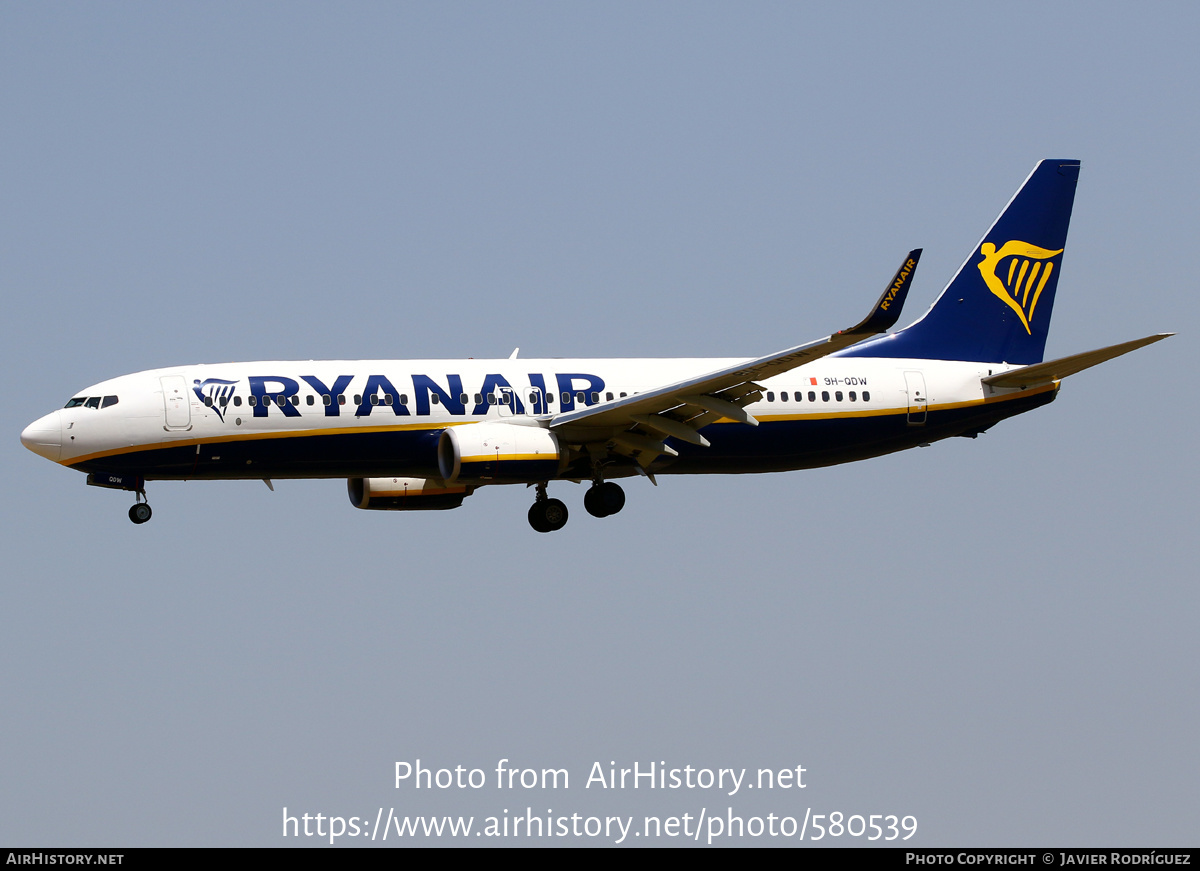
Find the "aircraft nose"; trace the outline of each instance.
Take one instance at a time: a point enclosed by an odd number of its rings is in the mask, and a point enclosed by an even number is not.
[[[35,453],[48,459],[58,461],[61,450],[61,425],[59,413],[56,411],[33,422],[21,432],[21,441],[24,446]]]

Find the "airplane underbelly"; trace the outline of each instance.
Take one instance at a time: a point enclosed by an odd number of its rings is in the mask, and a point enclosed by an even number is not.
[[[1052,402],[1057,391],[1047,391],[998,403],[978,404],[955,408],[928,408],[924,426],[911,427],[908,408],[895,409],[888,413],[858,417],[804,418],[764,421],[756,428],[735,424],[720,424],[704,428],[703,433],[711,442],[710,448],[672,442],[680,457],[655,465],[654,470],[663,474],[748,473],[794,470],[820,467],[884,455],[972,431],[985,429],[1003,419]]]

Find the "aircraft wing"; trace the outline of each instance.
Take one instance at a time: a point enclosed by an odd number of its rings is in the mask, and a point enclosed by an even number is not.
[[[660,453],[675,454],[662,440],[668,436],[705,446],[709,443],[696,430],[723,417],[754,425],[759,423],[742,408],[760,397],[762,388],[757,382],[821,358],[887,330],[898,321],[922,249],[911,251],[868,316],[855,326],[822,339],[628,397],[557,415],[550,421],[550,428],[568,441],[586,443],[611,440],[618,452],[635,456],[644,467]]]

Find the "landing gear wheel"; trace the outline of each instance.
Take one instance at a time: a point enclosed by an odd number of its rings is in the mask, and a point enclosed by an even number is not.
[[[585,491],[584,502],[585,510],[591,515],[595,517],[601,517],[608,516],[600,495],[598,486],[594,486]]]
[[[546,499],[535,502],[530,508],[528,514],[529,523],[534,530],[540,532],[550,532],[559,530],[566,524],[568,517],[568,511],[566,506],[562,501],[555,499]]]
[[[625,495],[621,487],[613,482],[605,482],[592,487],[585,493],[584,504],[589,514],[596,517],[605,517],[619,512],[625,504]]]
[[[551,531],[549,526],[546,523],[542,511],[543,502],[535,502],[530,508],[527,515],[530,526],[536,531],[543,533]]]
[[[142,524],[151,519],[152,511],[150,507],[147,503],[139,502],[130,507],[128,514],[131,521],[136,524]]]
[[[605,482],[598,488],[601,493],[603,504],[606,506],[608,515],[612,515],[621,511],[625,505],[626,497],[622,488],[617,484],[613,482]]]

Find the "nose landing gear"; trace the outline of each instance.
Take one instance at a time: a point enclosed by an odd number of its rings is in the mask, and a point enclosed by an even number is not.
[[[152,510],[145,498],[145,491],[137,491],[135,504],[129,508],[128,516],[133,523],[140,525],[150,520],[152,515]]]

